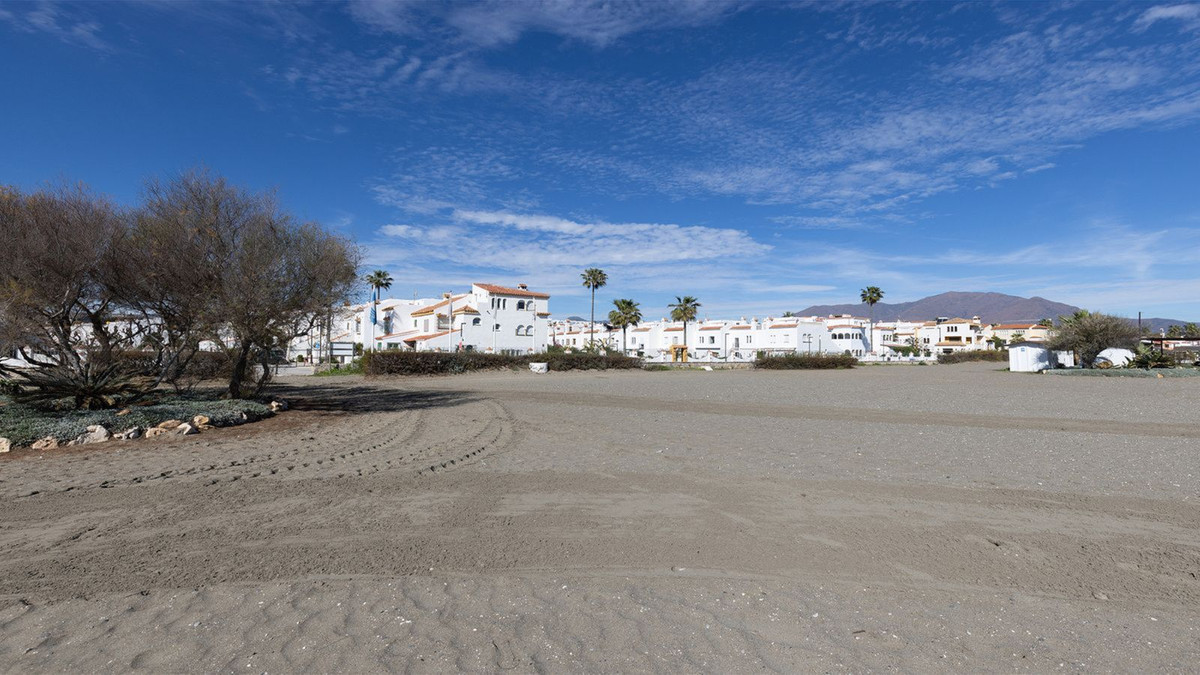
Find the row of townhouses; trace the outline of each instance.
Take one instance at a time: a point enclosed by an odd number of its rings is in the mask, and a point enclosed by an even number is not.
[[[665,319],[646,321],[623,331],[604,324],[575,320],[551,320],[548,294],[530,290],[524,283],[511,287],[477,282],[465,293],[444,293],[441,298],[389,299],[337,308],[328,318],[289,346],[287,357],[295,362],[330,357],[345,362],[366,350],[465,351],[505,354],[541,353],[551,346],[581,350],[594,342],[654,361],[749,361],[761,354],[813,353],[847,353],[864,359],[891,358],[914,354],[925,357],[965,350],[996,348],[997,342],[1042,341],[1048,338],[1050,329],[1035,322],[1008,324],[983,324],[978,316],[970,319],[942,317],[932,321],[871,322],[868,318],[853,315],[697,321],[684,324]]]
[[[572,349],[581,349],[595,341],[614,349],[651,360],[682,361],[685,344],[688,360],[711,361],[749,361],[761,354],[817,353],[848,354],[862,358],[890,358],[913,353],[928,357],[965,350],[996,349],[997,338],[1005,344],[1020,341],[1045,341],[1051,329],[1035,322],[1010,324],[983,324],[978,316],[970,319],[942,317],[932,321],[871,322],[869,318],[841,315],[824,317],[743,318],[736,320],[702,320],[685,324],[665,319],[649,321],[621,330],[598,324],[593,327],[586,321],[558,321],[550,323],[550,343]]]

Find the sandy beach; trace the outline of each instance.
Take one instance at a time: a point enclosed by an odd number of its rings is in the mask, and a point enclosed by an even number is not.
[[[1005,373],[992,363],[819,372],[713,372],[493,373],[428,379],[294,378],[279,387],[295,409],[259,424],[162,441],[134,441],[0,457],[0,671],[190,670],[251,672],[404,670],[541,671],[1191,671],[1200,659],[1200,379],[1069,378]]]

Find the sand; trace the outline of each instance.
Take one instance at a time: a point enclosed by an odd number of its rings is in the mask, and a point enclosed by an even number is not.
[[[384,380],[297,378],[280,385],[296,409],[259,424],[189,437],[0,456],[0,671],[193,670],[242,672],[404,670],[418,671],[908,671],[1193,670],[1200,661],[1200,380],[1061,378],[998,372],[994,363],[926,367],[873,367],[837,372],[506,373]]]

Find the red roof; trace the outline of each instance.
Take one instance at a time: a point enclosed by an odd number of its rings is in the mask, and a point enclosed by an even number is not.
[[[443,300],[435,304],[423,308],[412,313],[411,316],[420,316],[433,314],[437,309],[447,305],[448,304],[465,298],[468,294],[454,296],[448,300]]]
[[[1041,328],[1048,328],[1035,323],[1025,324],[998,324],[991,326],[995,330],[1015,330],[1013,329],[1027,330]]]
[[[723,326],[718,325],[716,326],[705,326],[700,328],[699,330],[719,330],[723,328]]]
[[[747,325],[736,325],[738,326],[733,326],[732,325],[731,330],[748,330],[752,328],[751,326]]]
[[[502,295],[548,299],[551,296],[548,294],[533,292],[526,289],[516,289],[493,284],[478,283],[473,284],[493,294]]]
[[[407,338],[402,341],[406,342],[425,341],[450,334],[452,331],[447,330],[441,332]]]

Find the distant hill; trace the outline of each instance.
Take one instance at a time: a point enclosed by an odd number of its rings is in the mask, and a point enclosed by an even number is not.
[[[1038,297],[1027,298],[999,293],[985,292],[947,292],[910,302],[898,303],[877,303],[874,308],[874,319],[881,321],[904,320],[931,320],[941,316],[969,318],[979,316],[984,323],[1012,323],[1028,321],[1034,322],[1044,318],[1056,319],[1060,315],[1074,313],[1079,307]],[[811,306],[795,313],[800,316],[851,314],[858,316],[868,316],[868,308],[862,302],[844,304]],[[1173,319],[1143,318],[1143,325],[1157,331],[1172,324],[1183,325],[1185,321]]]

